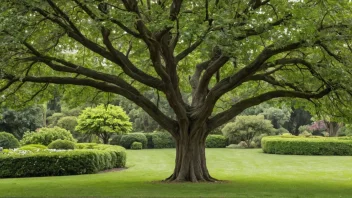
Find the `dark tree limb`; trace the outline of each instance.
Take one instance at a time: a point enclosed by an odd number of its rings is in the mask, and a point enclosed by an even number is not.
[[[92,87],[105,92],[114,93],[123,96],[128,99],[132,101],[139,106],[144,110],[163,127],[172,133],[176,133],[175,129],[176,129],[177,122],[166,116],[150,101],[140,94],[140,95],[133,93],[129,90],[122,88],[124,87],[119,87],[110,83],[88,79],[77,78],[67,77],[40,77],[28,76],[21,78],[16,77],[12,75],[4,75],[3,80],[6,79],[12,82],[30,82],[37,83],[65,84],[75,85],[86,86]]]
[[[179,15],[183,0],[173,0],[170,8],[170,20],[172,20],[173,21],[177,19],[178,15]]]
[[[326,88],[320,92],[316,93],[309,93],[294,91],[283,90],[271,91],[252,98],[245,99],[235,104],[229,109],[220,113],[219,113],[211,118],[208,122],[208,127],[211,129],[209,130],[214,129],[224,124],[240,113],[247,108],[254,106],[266,101],[276,98],[284,97],[295,98],[300,98],[309,100],[310,99],[318,99],[323,97],[331,92],[333,90],[329,87],[327,88]]]
[[[45,11],[38,8],[33,9],[53,22],[57,24],[67,31],[68,31],[68,36],[72,38],[76,41],[80,43],[87,48],[105,58],[120,66],[125,72],[128,76],[137,81],[148,86],[161,90],[163,89],[163,82],[158,79],[151,76],[138,69],[124,54],[116,50],[108,39],[109,35],[105,33],[104,43],[110,47],[110,51],[106,51],[103,47],[81,35],[76,34],[75,32],[70,30],[70,27],[67,26],[58,19],[57,18],[53,18],[50,14]]]

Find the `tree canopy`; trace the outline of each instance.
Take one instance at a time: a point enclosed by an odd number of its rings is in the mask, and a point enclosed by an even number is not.
[[[110,105],[106,106],[102,104],[94,108],[89,107],[82,111],[81,115],[77,118],[77,125],[75,128],[75,130],[82,133],[91,134],[95,134],[103,140],[104,144],[108,144],[109,139],[113,133],[120,134],[124,134],[129,133],[132,129],[132,124],[129,120],[129,118],[122,108],[118,106]]]
[[[350,1],[320,0],[283,1],[279,0],[204,0],[200,1],[164,0],[151,1],[147,0],[96,1],[70,0],[3,0],[0,10],[0,68],[2,100],[18,102],[27,102],[56,88],[53,84],[57,84],[72,98],[81,98],[86,99],[102,92],[121,95],[139,106],[164,128],[171,133],[178,143],[175,170],[168,180],[173,181],[212,181],[205,164],[205,140],[210,131],[224,124],[247,108],[275,98],[300,98],[312,102],[317,109],[322,107],[334,110],[334,116],[340,116],[349,107],[344,101],[351,100],[351,45],[352,30],[351,25],[352,7]],[[167,100],[176,117],[169,117],[159,109],[158,100],[154,103],[142,94],[146,91],[153,91]],[[184,98],[184,93],[191,94],[191,97]],[[216,108],[219,103],[222,108]],[[75,90],[72,86],[80,87]]]

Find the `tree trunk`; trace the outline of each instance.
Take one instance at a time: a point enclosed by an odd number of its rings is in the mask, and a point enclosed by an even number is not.
[[[105,132],[104,132],[101,134],[100,135],[103,141],[103,144],[108,144],[109,142],[110,135],[109,135]]]
[[[164,181],[171,182],[213,182],[217,180],[211,177],[207,169],[205,151],[205,145],[206,133],[207,132],[203,131],[197,135],[194,135],[192,138],[188,136],[176,138],[176,156],[174,173],[168,178]]]
[[[325,126],[326,124],[327,130],[328,132],[330,137],[334,137],[338,136],[338,131],[341,125],[339,123],[335,122],[333,122],[325,121]]]

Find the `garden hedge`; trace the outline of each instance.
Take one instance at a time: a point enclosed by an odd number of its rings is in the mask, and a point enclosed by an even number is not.
[[[222,135],[209,135],[206,139],[206,147],[209,148],[225,148],[227,145],[227,141],[226,137],[225,137]]]
[[[0,153],[0,165],[1,169],[0,174],[0,178],[19,177],[50,176],[73,175],[94,173],[107,169],[125,167],[126,159],[126,154],[125,149],[119,146],[103,146],[90,144],[95,149],[80,149],[65,151],[59,151],[47,150],[35,152],[28,151]],[[81,146],[77,146],[77,148],[81,148],[86,145]],[[24,155],[23,152],[30,152]]]
[[[143,147],[143,148],[147,148],[147,139],[144,133],[137,132],[139,133],[132,133],[124,135],[122,137],[120,141],[120,145],[127,149],[130,149],[133,142],[138,142],[142,143]]]
[[[164,132],[156,131],[152,133],[151,134],[152,138],[152,142],[153,148],[174,148],[176,147],[175,142],[171,134],[167,132]]]
[[[267,137],[263,137],[261,142],[263,151],[266,153],[277,154],[305,155],[343,155],[352,156],[352,139],[345,139],[329,137],[320,137],[314,136],[310,137],[286,136],[269,136]]]

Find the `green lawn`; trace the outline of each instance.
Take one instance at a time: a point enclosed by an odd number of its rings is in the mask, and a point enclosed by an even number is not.
[[[0,179],[0,197],[277,197],[281,198],[288,197],[315,197],[319,198],[344,197],[352,197],[352,157],[324,156],[290,156],[265,154],[260,150],[216,149],[207,149],[207,155],[209,171],[216,178],[229,181],[224,183],[202,183],[196,184],[186,183],[168,184],[157,182],[170,175],[173,168],[175,149],[128,151],[128,169],[123,171],[88,175],[56,177],[27,178],[17,179]]]

